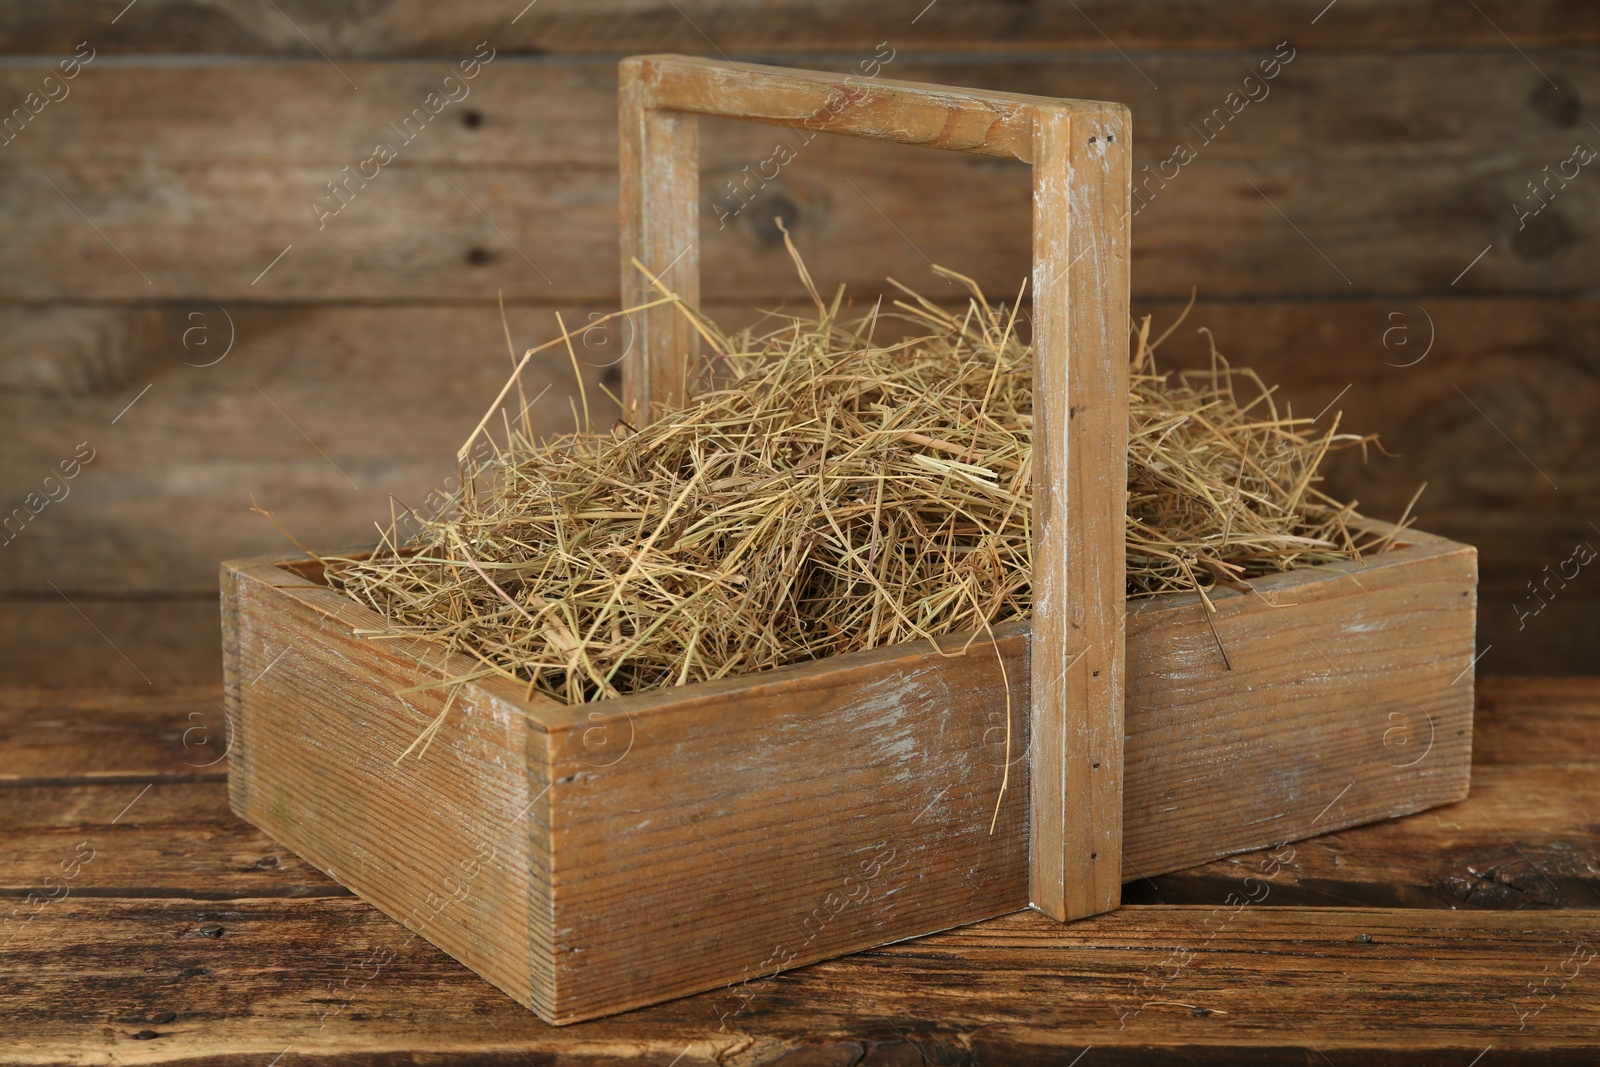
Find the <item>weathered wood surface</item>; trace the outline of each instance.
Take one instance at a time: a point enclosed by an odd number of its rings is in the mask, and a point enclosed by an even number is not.
[[[1591,744],[1600,730],[1600,707],[1593,699],[1593,681],[1582,678],[1524,680],[1492,677],[1480,685],[1475,731],[1484,743],[1475,750],[1475,762],[1493,765],[1571,764],[1600,762]]]
[[[506,683],[407,689],[472,670],[473,661],[408,642],[350,640],[341,632],[352,621],[370,627],[378,617],[346,598],[285,569],[264,566],[246,575],[226,566],[223,577],[226,722],[234,748],[229,757],[229,804],[234,813],[287,842],[309,861],[482,974],[520,1001],[550,1011],[549,938],[538,936],[537,925],[550,912],[550,877],[529,861],[529,843],[550,820],[544,737]],[[427,725],[453,711],[434,752],[417,754],[415,746]]]
[[[133,1058],[145,1063],[247,1062],[376,1063],[409,1053],[439,1064],[540,1062],[744,1065],[822,1063],[1063,1063],[1085,1050],[1105,1063],[1224,1064],[1295,1061],[1402,1064],[1468,1063],[1488,1046],[1505,1062],[1583,1064],[1600,1051],[1592,1018],[1600,1001],[1588,970],[1563,987],[1558,968],[1597,936],[1594,912],[1496,914],[1341,908],[1246,908],[1224,925],[1202,908],[1141,906],[1063,926],[1030,912],[784,974],[751,994],[749,1009],[718,1030],[717,997],[708,994],[580,1026],[549,1028],[424,942],[355,900],[204,902],[71,899],[48,905],[6,952],[11,1036],[0,1062],[46,1064]]]
[[[1420,815],[1298,842],[1291,849],[1243,854],[1152,879],[1131,880],[1123,891],[1127,901],[1218,905],[1268,868],[1281,871],[1263,904],[1389,907],[1498,908],[1600,908],[1600,823],[1595,820],[1596,726],[1600,716],[1600,682],[1577,678],[1490,678],[1479,680],[1474,725],[1473,773],[1470,797]]]
[[[784,974],[750,992],[750,1005],[719,1032],[715,992],[575,1027],[549,1028],[399,924],[355,899],[283,899],[319,877],[229,815],[220,782],[157,785],[112,827],[109,822],[140,789],[87,783],[55,787],[0,785],[1,918],[86,838],[98,849],[68,897],[43,904],[0,954],[7,997],[0,1063],[61,1064],[136,1058],[145,1063],[264,1063],[286,1051],[308,1063],[376,1062],[387,1053],[420,1052],[436,1063],[600,1062],[765,1064],[805,1062],[1068,1063],[1088,1045],[1103,1062],[1231,1064],[1292,1058],[1339,1063],[1467,1064],[1488,1046],[1500,1062],[1587,1063],[1593,1059],[1599,998],[1591,964],[1570,981],[1576,945],[1596,945],[1598,913],[1573,891],[1574,875],[1547,868],[1565,892],[1541,911],[1517,911],[1516,892],[1480,893],[1450,914],[1417,881],[1425,855],[1460,856],[1453,808],[1295,844],[1297,864],[1334,845],[1354,869],[1345,888],[1367,907],[1329,906],[1330,894],[1295,902],[1294,868],[1281,865],[1266,897],[1237,911],[1240,883],[1194,887],[1193,906],[1126,905],[1119,913],[1063,927],[1025,914]],[[1538,784],[1553,763],[1600,764],[1590,727],[1600,708],[1600,683],[1584,679],[1492,679],[1481,682],[1479,773],[1471,799],[1543,870],[1562,844],[1596,847],[1594,778],[1575,777],[1566,793]],[[8,723],[103,706],[128,743],[104,747],[105,769],[132,778],[163,766],[138,753],[182,748],[172,737],[190,712],[221,709],[214,685],[160,690],[0,690],[0,719]],[[174,848],[198,867],[187,890],[179,882],[184,857],[156,858],[155,843],[196,828],[251,860],[275,854],[284,862],[222,879],[234,900],[195,900],[229,858],[193,836]],[[13,763],[0,746],[0,770],[33,778],[72,777],[85,763],[64,745]],[[55,854],[37,836],[46,825],[82,831]],[[154,869],[114,859],[122,841],[150,854]],[[95,743],[90,716],[69,732],[79,744]],[[32,811],[26,828],[9,821],[21,806]],[[1185,874],[1156,880],[1171,889]]]
[[[1033,212],[1032,326],[1034,347],[1033,558],[1029,699],[1032,731],[1030,903],[1055,919],[1074,919],[1112,909],[1119,903],[1124,845],[1124,737],[1128,382],[1127,335],[1131,219],[1128,188],[1133,146],[1132,115],[1119,103],[1035,109],[1032,134]]]
[[[1278,873],[1261,905],[1280,906],[1318,905],[1417,908],[1600,908],[1600,828],[1593,819],[1595,765],[1560,767],[1475,767],[1470,798],[1421,815],[1318,837],[1288,846],[1248,853],[1145,881],[1131,881],[1124,891],[1130,903],[1223,904],[1229,895],[1247,891],[1270,870]]]
[[[1431,812],[1296,842],[1288,849],[1265,849],[1146,879],[1133,878],[1123,888],[1125,906],[1151,903],[1223,906],[1229,894],[1252,890],[1267,870],[1279,872],[1262,906],[1310,906],[1509,909],[1600,908],[1600,830],[1592,824],[1592,766],[1553,772],[1539,766],[1478,767],[1470,799]],[[159,784],[139,798],[94,862],[74,884],[74,894],[201,899],[346,896],[349,891],[263,832],[230,816],[222,782]],[[88,832],[121,812],[143,787],[123,785],[16,786],[6,790],[7,810],[0,814],[8,867],[0,878],[0,895],[21,896]]]
[[[458,472],[454,456],[512,370],[492,292],[490,304],[474,308],[231,308],[235,348],[211,367],[190,366],[220,356],[230,331],[217,306],[139,311],[103,308],[81,315],[60,309],[0,310],[0,321],[22,335],[0,407],[8,431],[0,457],[8,507],[19,505],[83,441],[95,450],[62,499],[44,505],[1,550],[0,589],[66,612],[84,642],[103,643],[64,601],[118,596],[209,595],[206,641],[216,636],[216,564],[242,547],[269,552],[289,544],[270,522],[250,510],[252,498],[307,544],[376,543],[375,521],[389,521],[391,493],[413,508],[426,508],[431,494],[445,495]],[[522,374],[533,421],[550,433],[572,430],[573,370],[565,350],[536,355]],[[620,389],[618,358],[632,337],[622,324],[579,335],[574,342],[598,422],[608,422],[614,410],[597,386]],[[550,308],[513,307],[507,315],[518,351],[559,335]],[[206,326],[216,348],[183,344],[183,331]],[[586,326],[591,308],[578,307],[565,320]]]
[[[218,761],[226,752],[225,724],[212,688],[170,683],[121,689],[66,689],[8,686],[0,692],[0,783],[9,787],[47,785],[60,778],[75,784],[198,780],[223,781],[227,765]]]
[[[86,0],[40,4],[9,0],[0,8],[0,33],[17,52],[69,52],[89,32],[119,52],[265,53],[310,56],[364,56],[469,51],[485,37],[509,53],[610,54],[664,50],[699,51],[711,40],[727,54],[867,52],[886,37],[908,50],[993,52],[1102,51],[1110,40],[1125,50],[1223,50],[1253,45],[1269,47],[1294,32],[1333,48],[1506,47],[1498,28],[1524,48],[1600,44],[1600,26],[1592,6],[1577,0],[1481,0],[1475,7],[1442,0],[1344,0],[1323,15],[1323,4],[1254,0],[1162,0],[1132,5],[1111,0],[1048,0],[1024,5],[998,0],[892,0],[865,6],[845,0],[788,0],[758,4],[736,0],[637,0],[599,5],[590,0],[543,0],[525,9],[478,0],[455,3],[446,11],[419,0],[373,8],[352,1],[287,7],[288,19],[267,4],[226,3],[221,0],[145,0],[111,26],[112,12]]]
[[[772,125],[950,150],[1034,163],[1039,128],[1033,119],[1043,102],[969,87],[881,78],[881,62],[842,75],[677,55],[651,55],[624,60],[623,71],[636,70],[649,107],[721,117],[752,120]],[[1081,111],[1081,101],[1056,101],[1062,110]]]
[[[408,645],[352,638],[349,630],[382,625],[368,609],[267,563],[229,567],[224,590],[239,659],[226,684],[260,673],[268,687],[248,683],[229,696],[236,748],[230,774],[234,809],[313,858],[391,913],[405,914],[412,901],[438,901],[443,921],[420,930],[546,1017],[565,1023],[738,981],[755,971],[788,967],[1014,910],[1027,903],[1026,767],[1017,767],[993,837],[988,832],[1006,760],[1001,741],[1008,704],[998,663],[990,657],[952,660],[918,649],[854,657],[849,665],[818,664],[587,707],[565,707],[537,697],[520,713],[514,687],[495,682],[465,685],[455,699],[468,729],[447,720],[430,758],[387,765],[442,702],[442,694],[409,695],[426,713],[386,715],[396,701],[385,693],[427,678],[404,659]],[[444,861],[473,862],[463,847],[491,841],[501,869],[533,898],[524,908],[509,907]],[[483,705],[498,705],[518,719],[518,727],[478,724]],[[487,766],[478,750],[500,731],[516,741]],[[1014,708],[1018,750],[1026,751],[1025,692]],[[297,650],[283,667],[270,668],[277,645]],[[1023,641],[1012,638],[1007,658],[1020,660]],[[460,764],[473,765],[477,778],[461,779]]]
[[[9,300],[387,301],[483,299],[499,287],[518,301],[616,300],[616,99],[612,62],[518,62],[504,56],[481,68],[464,101],[446,106],[407,143],[392,130],[456,68],[447,60],[343,62],[359,93],[323,62],[90,65],[5,148],[15,167],[4,181],[14,223],[0,260],[0,285]],[[1600,98],[1600,69],[1583,50],[1539,52],[1539,67],[1568,86],[1573,105],[1550,106],[1535,89],[1544,84],[1516,51],[1422,53],[1396,63],[1390,53],[1318,54],[1308,46],[1245,99],[1243,81],[1276,53],[1141,56],[1142,75],[1113,51],[1063,62],[894,59],[880,76],[1058,97],[1120,100],[1140,119],[1134,181],[1147,203],[1134,219],[1135,292],[1176,297],[1201,284],[1210,296],[1580,292],[1597,265],[1594,183],[1572,180],[1521,230],[1514,203],[1587,136],[1581,100]],[[773,131],[707,122],[702,151],[705,298],[754,300],[801,292],[770,220],[784,214],[817,279],[877,293],[886,274],[930,286],[921,256],[961,268],[995,291],[1011,293],[1027,267],[1028,172],[998,161],[818,138],[775,166]],[[725,182],[758,176],[756,200],[719,232],[716,205],[731,198]],[[22,99],[46,72],[22,63],[0,71],[3,99]],[[352,178],[381,139],[398,155],[366,179]],[[348,181],[338,214],[319,219],[312,202],[340,207],[326,183]],[[1160,166],[1181,142],[1194,148],[1193,162]],[[1489,243],[1496,247],[1452,288],[1452,282]]]
[[[1129,603],[1124,870],[1125,879],[1190,865],[1223,850],[1212,830],[1225,810],[1238,833],[1267,845],[1456,799],[1466,792],[1471,733],[1471,670],[1475,561],[1472,549],[1416,534],[1417,546],[1370,558],[1361,566],[1339,564],[1256,580],[1254,594],[1216,593],[1212,619],[1192,596],[1154,598]]]
[[[24,858],[48,847],[58,833],[106,824],[134,800],[117,832],[156,843],[178,826],[234,843],[249,862],[230,877],[251,892],[278,896],[288,871],[322,895],[341,892],[336,884],[228,813],[223,759],[195,779],[170,777],[169,769],[210,763],[222,756],[221,731],[195,729],[221,718],[219,689],[208,685],[166,685],[153,689],[0,689],[0,721],[6,724],[0,767],[6,802],[0,813],[15,889],[24,885],[30,865]],[[1460,802],[1432,812],[1301,842],[1267,903],[1298,903],[1290,881],[1320,893],[1314,901],[1408,907],[1460,904],[1435,892],[1438,869],[1427,862],[1453,841],[1462,865],[1485,867],[1508,852],[1543,857],[1592,855],[1597,845],[1587,768],[1600,761],[1592,746],[1600,686],[1590,679],[1487,679],[1478,681],[1472,803]],[[1265,854],[1247,854],[1154,878],[1165,903],[1218,903]],[[193,862],[227,864],[233,860],[192,848],[139,870],[174,889]],[[1473,898],[1474,907],[1513,907],[1522,902],[1510,892]],[[149,896],[153,882],[107,879],[99,885]],[[1125,891],[1137,903],[1152,894],[1148,881],[1131,876]],[[1564,885],[1600,878],[1600,873],[1578,874],[1569,862]],[[53,739],[50,745],[27,742],[19,723]],[[85,749],[98,752],[95,777],[87,777]],[[1545,896],[1540,906],[1575,906],[1566,895],[1554,901]],[[1309,876],[1338,881],[1307,887]],[[160,850],[140,845],[153,858]]]
[[[665,111],[655,107],[650,71],[631,61],[618,66],[620,289],[622,307],[638,307],[663,299],[662,287],[692,308],[701,308],[699,114],[688,111]],[[647,309],[627,319],[633,339],[623,358],[622,416],[640,427],[665,408],[681,406],[699,349],[700,334],[678,307],[665,304]]]
[[[553,1022],[581,1020],[1000,914],[1039,900],[1037,840],[1023,848],[1036,761],[1011,759],[1012,791],[1001,790],[1008,754],[1033,751],[1026,624],[1006,624],[994,652],[951,657],[909,644],[590,706],[566,707],[493,679],[456,689],[466,724],[443,723],[444,754],[397,773],[388,760],[443,706],[444,694],[389,696],[432,678],[470,674],[470,660],[443,665],[431,645],[356,637],[384,628],[376,614],[314,581],[315,565],[284,569],[265,558],[223,567],[232,805],[392,914],[415,914],[419,901],[464,904],[427,935]],[[1123,842],[1105,844],[1099,822],[1084,837],[1127,877],[1149,877],[1226,854],[1403,814],[1459,798],[1468,787],[1475,550],[1412,530],[1407,545],[1367,560],[1257,579],[1252,595],[1219,595],[1212,625],[1192,594],[1136,602],[1129,608]],[[512,909],[510,941],[455,874],[472,843],[527,879],[536,897],[531,910]],[[527,782],[519,781],[512,756],[525,733]]]

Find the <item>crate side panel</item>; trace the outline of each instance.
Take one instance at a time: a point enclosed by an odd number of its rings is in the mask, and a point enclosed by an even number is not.
[[[526,715],[514,705],[470,683],[461,686],[427,752],[400,757],[445,707],[444,688],[397,696],[397,691],[439,676],[389,654],[381,644],[355,637],[336,613],[312,605],[320,597],[343,599],[328,591],[291,593],[277,587],[277,573],[239,575],[234,584],[240,716],[245,817],[368,901],[470,967],[524,1004],[539,1008],[530,976],[530,831],[522,821],[531,813]]]
[[[1129,880],[1190,866],[1222,855],[1298,839],[1458,800],[1466,793],[1470,774],[1477,553],[1469,547],[1429,538],[1426,544],[1375,558],[1366,566],[1340,565],[1299,572],[1260,595],[1217,596],[1213,631],[1198,600],[1176,606],[1135,605],[1129,616],[1124,878]]]
[[[719,1016],[738,1015],[779,970],[1016,910],[1027,903],[1027,769],[1026,640],[1015,636],[973,646],[965,656],[941,657],[925,644],[854,666],[815,664],[739,691],[633,704],[633,710],[609,721],[611,749],[597,756],[593,726],[552,732],[555,947],[557,1022],[568,1022],[725,985],[715,1010]],[[1007,764],[1007,680],[1011,683],[1009,781],[1000,797]]]

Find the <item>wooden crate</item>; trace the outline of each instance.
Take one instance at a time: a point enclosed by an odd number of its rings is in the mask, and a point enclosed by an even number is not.
[[[567,1023],[728,984],[720,1011],[738,1012],[741,988],[779,970],[1029,906],[1029,628],[1004,626],[997,647],[977,644],[964,657],[939,658],[926,646],[898,646],[750,676],[583,706],[564,706],[493,679],[465,685],[426,758],[395,761],[443,705],[438,692],[395,692],[473,663],[444,664],[436,646],[356,636],[384,626],[377,614],[319,583],[317,565],[264,559],[223,566],[226,696],[232,739],[230,794],[232,809],[552,1022]],[[1260,596],[1216,593],[1215,638],[1194,594],[1170,594],[1128,603],[1123,880],[1157,875],[1224,855],[1421,810],[1465,795],[1470,764],[1476,561],[1474,548],[1407,530],[1407,546],[1363,561],[1314,567],[1256,581]],[[1001,780],[1007,697],[1014,731],[1011,778],[993,835],[988,831]]]
[[[1362,562],[1309,569],[1256,582],[1258,595],[1220,594],[1212,620],[1192,595],[1123,603],[1129,121],[1120,106],[930,87],[674,57],[627,60],[622,69],[623,259],[659,267],[659,277],[692,303],[697,293],[695,114],[711,114],[1008,157],[1034,165],[1035,617],[1000,628],[996,642],[913,643],[764,673],[572,707],[491,678],[454,688],[443,729],[424,758],[401,756],[446,704],[436,680],[471,673],[476,664],[422,641],[368,640],[385,621],[323,583],[317,565],[262,558],[222,568],[232,808],[552,1022],[572,1022],[726,984],[721,1014],[738,1014],[747,988],[786,968],[1031,906],[1062,919],[1115,907],[1122,881],[1455,799],[1468,781],[1476,552],[1409,531],[1407,546]],[[624,398],[636,420],[673,400],[694,345],[679,316],[640,315]],[[624,271],[624,299],[643,295],[632,267]]]

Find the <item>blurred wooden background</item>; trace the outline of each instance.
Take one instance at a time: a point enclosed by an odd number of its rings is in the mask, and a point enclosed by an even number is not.
[[[1204,357],[1203,324],[1234,363],[1254,365],[1302,415],[1343,408],[1345,428],[1379,432],[1398,459],[1341,457],[1329,485],[1376,516],[1394,518],[1422,481],[1421,526],[1481,547],[1480,672],[1592,672],[1600,663],[1600,573],[1551,580],[1581,541],[1600,547],[1600,245],[1600,164],[1572,170],[1575,145],[1600,143],[1600,8],[1573,0],[934,1],[470,0],[461,3],[168,0],[45,3],[0,1],[0,114],[13,116],[0,156],[0,507],[29,513],[0,550],[0,672],[9,681],[126,681],[218,677],[217,561],[289,547],[250,506],[252,496],[310,546],[344,546],[367,539],[390,494],[417,503],[453,470],[451,455],[501,385],[509,363],[494,300],[503,289],[518,350],[553,336],[555,309],[576,325],[617,301],[615,59],[636,51],[679,51],[843,70],[892,52],[880,76],[1129,103],[1138,165],[1158,166],[1183,142],[1196,153],[1134,219],[1134,308],[1169,323],[1195,286],[1200,303],[1166,349],[1169,363]],[[800,293],[771,219],[785,216],[820,283],[871,298],[889,274],[941,297],[931,261],[972,273],[995,296],[1014,293],[1029,264],[1027,169],[997,161],[818,137],[719,232],[715,204],[731,204],[725,183],[771,157],[778,130],[703,123],[706,304],[733,321]],[[310,206],[355,167],[473,53],[493,59],[323,224]],[[572,377],[564,355],[533,368],[534,415],[551,430],[571,427]],[[585,374],[614,384],[624,329],[584,336]],[[1236,115],[1247,78],[1287,40],[1295,58]],[[61,484],[44,480],[84,442],[95,451],[59,499],[35,508]],[[43,80],[73,52],[92,57],[69,82]]]

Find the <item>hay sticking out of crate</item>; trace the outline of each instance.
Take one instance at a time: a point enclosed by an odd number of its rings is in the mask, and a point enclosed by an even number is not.
[[[714,351],[712,373],[690,404],[650,425],[535,440],[524,411],[519,424],[502,415],[496,458],[466,483],[446,515],[427,519],[411,546],[399,546],[393,525],[372,558],[328,560],[329,581],[385,616],[390,628],[372,637],[427,637],[478,659],[480,676],[499,673],[568,703],[680,685],[906,641],[984,629],[1029,611],[1033,351],[1018,338],[1016,307],[991,306],[970,280],[945,271],[973,293],[964,314],[952,314],[917,296],[850,321],[817,297],[817,316],[730,337],[680,303]],[[1127,565],[1130,596],[1243,584],[1252,576],[1381,550],[1387,539],[1352,532],[1353,505],[1340,505],[1316,489],[1318,464],[1329,450],[1369,441],[1281,413],[1261,379],[1214,354],[1205,372],[1157,373],[1147,318],[1137,334],[1131,393]],[[891,317],[912,335],[896,342],[874,340]]]

